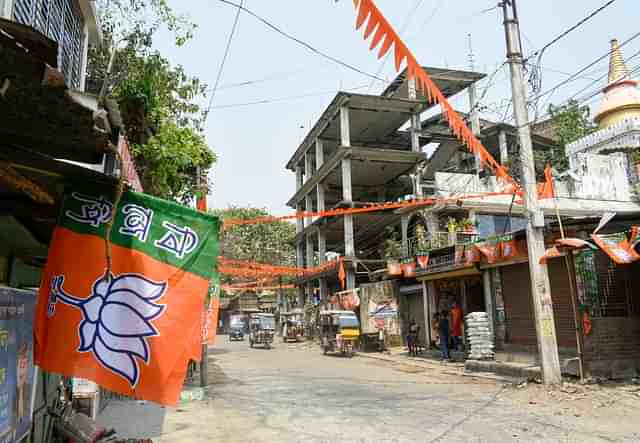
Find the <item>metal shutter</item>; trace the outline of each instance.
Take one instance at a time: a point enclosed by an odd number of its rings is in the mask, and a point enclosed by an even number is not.
[[[566,263],[564,257],[559,259],[551,260],[548,265],[551,288],[555,323],[558,346],[575,349],[576,347],[576,340],[575,323],[569,283],[569,277],[567,271]]]
[[[529,347],[537,345],[533,309],[531,295],[530,276],[527,262],[523,264],[501,267],[502,277],[503,293],[507,326],[507,343]],[[576,345],[575,326],[571,301],[568,276],[564,259],[550,260],[549,273],[556,331],[558,346],[575,349]]]
[[[530,284],[528,264],[524,263],[500,268],[502,276],[502,286],[507,329],[506,343],[516,345],[531,347],[535,347],[537,343],[534,320],[534,316],[531,301]]]

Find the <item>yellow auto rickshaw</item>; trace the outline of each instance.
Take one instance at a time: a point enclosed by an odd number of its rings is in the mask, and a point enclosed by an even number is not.
[[[339,352],[345,356],[352,357],[358,345],[360,331],[358,318],[355,313],[351,311],[333,310],[320,311],[320,329],[321,347],[325,355],[330,352]]]

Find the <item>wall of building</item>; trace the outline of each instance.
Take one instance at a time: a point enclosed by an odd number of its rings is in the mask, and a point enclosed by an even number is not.
[[[599,376],[617,378],[632,377],[640,374],[640,317],[604,317],[592,319],[592,333],[585,337],[585,359],[593,376]]]

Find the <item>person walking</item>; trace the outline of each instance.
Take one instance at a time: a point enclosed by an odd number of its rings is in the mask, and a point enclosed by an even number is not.
[[[451,324],[453,343],[453,350],[457,351],[461,351],[462,341],[462,332],[463,312],[460,306],[456,300],[453,305],[450,313],[452,326]]]
[[[442,355],[442,360],[449,360],[450,358],[449,348],[450,332],[450,324],[447,311],[443,310],[438,320],[438,327],[440,343],[440,347]]]
[[[408,350],[410,356],[418,356],[417,338],[418,340],[418,327],[415,320],[411,319],[409,326],[409,332],[407,338]]]

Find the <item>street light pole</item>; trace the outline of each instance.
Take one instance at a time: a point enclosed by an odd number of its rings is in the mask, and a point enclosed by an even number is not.
[[[523,70],[523,60],[516,0],[503,0],[501,4],[503,11],[508,63],[510,68],[514,113],[519,138],[524,202],[528,219],[526,231],[527,237],[529,265],[537,341],[544,381],[545,385],[555,385],[561,383],[561,376],[548,270],[546,264],[540,264],[540,259],[545,252],[544,239],[544,215],[539,206],[533,152],[526,101],[526,91]]]

